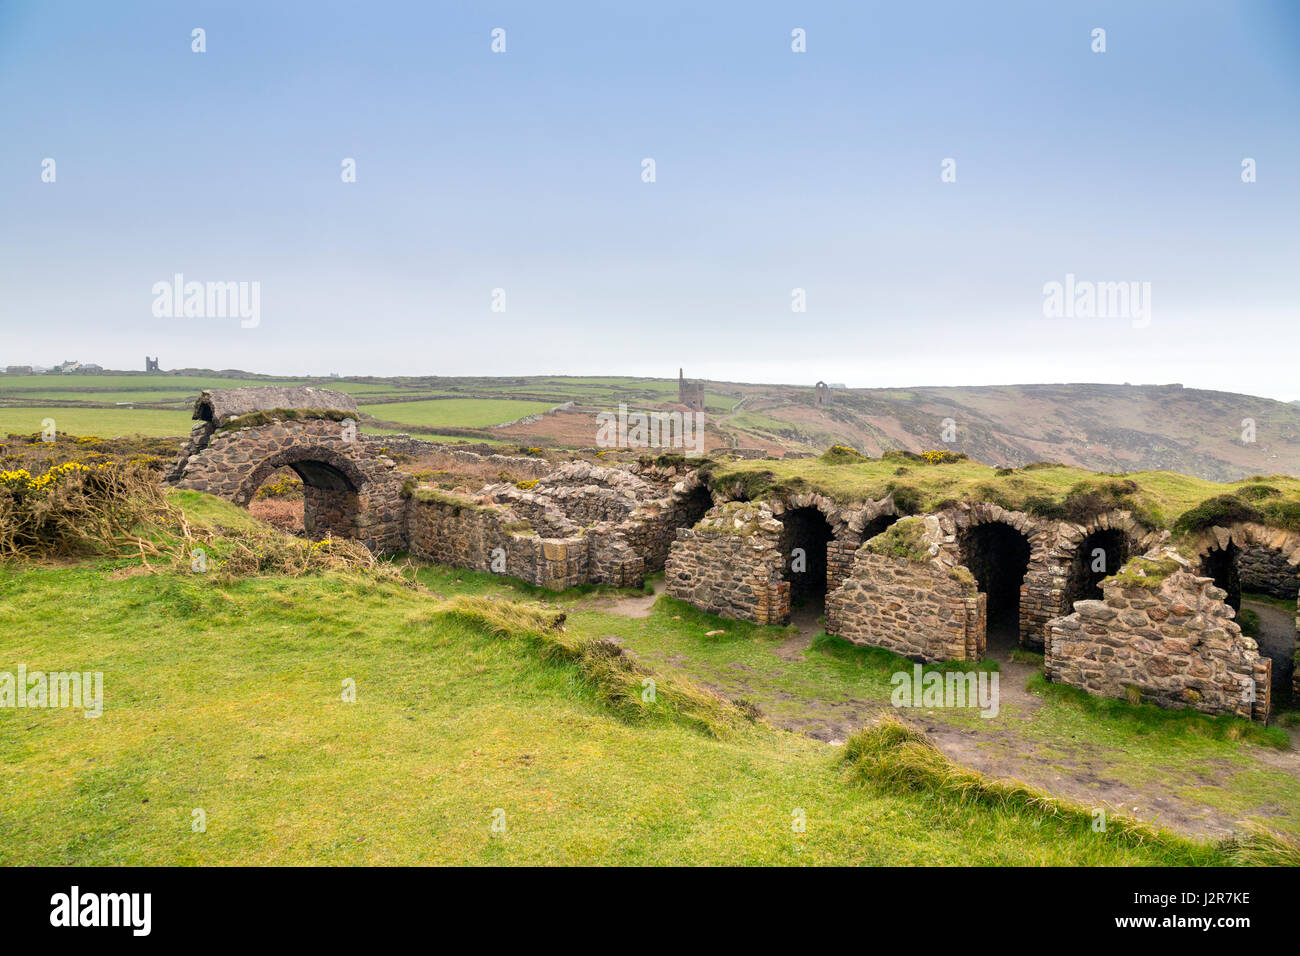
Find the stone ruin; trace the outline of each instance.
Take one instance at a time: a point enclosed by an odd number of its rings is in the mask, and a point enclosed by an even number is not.
[[[553,469],[545,459],[478,453],[401,436],[369,436],[358,433],[356,400],[327,388],[247,388],[204,391],[195,404],[193,429],[165,480],[177,487],[207,492],[246,506],[263,483],[279,468],[290,467],[303,482],[305,531],[313,537],[341,536],[359,539],[373,549],[388,552],[404,551],[454,566],[509,574],[543,587],[561,589],[588,582],[640,587],[646,574],[661,570],[677,527],[694,523],[713,502],[696,472],[653,467],[635,475],[628,467],[610,468],[578,461]],[[518,484],[492,482],[473,495],[417,487],[413,476],[399,468],[389,453],[407,456],[436,455],[450,467],[533,476]]]
[[[679,384],[678,403],[693,411],[700,412],[705,411],[705,400],[704,383],[685,380],[684,375],[684,370],[679,368]]]
[[[1295,597],[1300,536],[1256,526],[1207,531],[1200,565],[1180,556],[1178,571],[1159,581],[1144,580],[1146,563],[1175,553],[1167,545],[1168,532],[1145,528],[1127,510],[1101,513],[1084,524],[1046,520],[988,503],[959,503],[936,513],[907,518],[909,533],[891,541],[890,529],[898,517],[891,498],[845,506],[813,493],[775,499],[720,501],[695,527],[680,529],[667,563],[667,593],[713,613],[763,624],[788,624],[798,587],[824,604],[826,632],[854,643],[885,648],[919,661],[979,660],[995,638],[1001,646],[1044,652],[1047,678],[1098,694],[1265,720],[1270,712],[1273,661],[1260,653],[1256,641],[1240,632],[1227,588],[1218,586],[1208,555],[1229,545],[1241,553],[1234,572],[1253,589]],[[826,556],[795,574],[791,557],[796,547]]]
[[[1194,561],[1168,548],[1168,532],[1143,527],[1127,510],[1102,513],[1083,524],[1043,519],[988,503],[958,503],[935,513],[902,518],[891,497],[845,505],[811,492],[740,501],[738,489],[711,488],[706,477],[684,465],[607,467],[582,460],[564,463],[442,446],[405,437],[359,435],[353,398],[325,389],[242,388],[204,392],[196,403],[194,428],[167,479],[178,487],[209,492],[245,506],[273,471],[288,466],[303,480],[306,533],[355,537],[377,551],[402,552],[457,567],[501,573],[556,591],[586,582],[639,588],[648,574],[664,570],[666,594],[721,616],[777,625],[824,608],[826,633],[922,661],[977,660],[994,647],[1042,651],[1047,678],[1097,694],[1266,720],[1271,707],[1274,664],[1234,621],[1243,588],[1294,600],[1300,587],[1300,536],[1255,524],[1210,529],[1201,536]],[[453,469],[530,476],[518,482],[486,481],[475,494],[422,487],[390,455],[436,454]]]
[[[196,401],[191,432],[165,479],[177,487],[208,492],[246,507],[258,489],[278,468],[289,467],[302,479],[304,496],[304,528],[313,537],[338,536],[358,539],[374,550],[400,551],[405,543],[404,501],[401,496],[404,476],[374,442],[365,440],[357,432],[355,400],[342,392],[308,387],[287,388],[247,387],[204,391]]]

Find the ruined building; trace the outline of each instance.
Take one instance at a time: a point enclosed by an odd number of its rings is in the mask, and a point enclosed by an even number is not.
[[[797,608],[823,609],[826,633],[921,661],[978,660],[993,646],[1043,652],[1047,678],[1099,694],[1264,721],[1274,694],[1299,685],[1288,654],[1265,656],[1234,620],[1243,588],[1295,601],[1300,593],[1300,534],[1247,522],[1208,528],[1194,541],[1195,555],[1169,547],[1169,531],[1145,526],[1127,510],[1102,511],[1081,523],[1043,518],[985,501],[958,501],[927,514],[903,515],[892,497],[845,503],[812,491],[776,493],[748,501],[742,488],[712,487],[705,475],[684,465],[600,465],[578,460],[554,467],[542,460],[447,450],[491,474],[533,475],[523,482],[493,481],[472,495],[421,486],[389,456],[438,447],[415,439],[359,434],[354,398],[317,388],[241,388],[205,391],[195,405],[192,433],[168,476],[169,482],[246,504],[275,469],[289,467],[304,481],[304,523],[309,534],[355,537],[378,551],[401,551],[458,567],[502,573],[554,590],[591,582],[640,588],[647,574],[663,569],[667,594],[714,614],[766,624],[785,625]]]

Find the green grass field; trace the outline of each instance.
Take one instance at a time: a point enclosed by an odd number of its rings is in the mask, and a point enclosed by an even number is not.
[[[477,428],[512,421],[525,416],[542,412],[554,407],[552,403],[511,400],[473,399],[447,399],[440,400],[377,404],[363,404],[359,406],[362,412],[384,420],[426,427],[454,427]]]
[[[192,422],[190,410],[116,409],[52,407],[0,407],[0,436],[11,434],[30,434],[42,431],[44,419],[53,418],[57,432],[80,436],[118,437],[138,434],[148,436],[188,436]]]
[[[446,569],[421,570],[428,592],[347,573],[231,580],[176,569],[142,574],[137,561],[122,558],[51,567],[0,565],[0,669],[103,671],[104,715],[91,719],[71,710],[0,708],[0,865],[207,864],[822,864],[1099,865],[1222,864],[1242,859],[1233,848],[1118,825],[1094,833],[1085,812],[1013,797],[942,768],[918,769],[875,737],[855,738],[851,763],[844,750],[764,723],[727,722],[713,735],[650,702],[616,708],[600,675],[552,653],[528,633],[457,612],[466,597],[512,621],[508,598],[532,599],[537,593],[522,584]],[[677,684],[668,656],[684,651],[706,663],[765,662],[776,629],[743,628],[710,646],[700,629],[718,620],[686,616],[667,603],[646,620],[621,619],[590,605],[604,593],[588,588],[556,597],[571,613],[566,642],[574,647],[613,633],[646,654],[664,689]],[[876,678],[831,654],[780,684],[781,693],[822,693]],[[241,535],[253,519],[229,505],[194,493],[177,494],[196,523],[220,521]],[[1155,737],[1146,756],[1186,746],[1186,739]],[[1127,746],[1131,733],[1118,724],[1101,730]],[[1219,759],[1230,752],[1202,750],[1190,757]],[[195,809],[205,814],[206,829],[194,831]],[[347,683],[355,685],[355,702],[343,700]]]
[[[112,579],[101,568],[6,572],[0,577],[6,665],[104,671],[105,713],[98,720],[62,710],[0,712],[0,861],[3,865],[566,863],[765,863],[1136,864],[1217,860],[1213,850],[1183,842],[1137,847],[1007,810],[956,806],[848,783],[832,748],[794,735],[758,730],[717,741],[680,726],[629,726],[610,715],[569,666],[541,662],[525,646],[431,614],[425,597],[340,576],[217,586],[195,577]],[[341,700],[343,681],[356,681],[356,703]],[[206,813],[206,832],[192,832],[193,810]],[[800,809],[808,822],[804,834],[791,827]],[[505,833],[493,835],[493,819],[505,819]]]

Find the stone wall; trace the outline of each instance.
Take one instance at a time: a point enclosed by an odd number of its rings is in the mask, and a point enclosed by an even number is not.
[[[1288,562],[1286,554],[1266,547],[1250,546],[1241,551],[1237,560],[1239,580],[1243,590],[1266,594],[1286,600],[1295,600],[1300,589],[1300,579],[1297,575],[1297,569]]]
[[[788,624],[790,611],[790,585],[783,579],[784,557],[778,547],[782,526],[769,510],[746,503],[733,503],[715,508],[693,528],[679,528],[665,566],[666,593],[703,610],[728,618],[747,620],[760,624]]]
[[[885,648],[912,659],[929,662],[951,660],[979,660],[985,649],[986,619],[986,596],[978,591],[971,576],[933,559],[921,562],[903,558],[871,553],[865,546],[857,550],[851,570],[838,588],[828,595],[826,606],[826,633],[840,636],[854,643]]]
[[[440,493],[434,497],[418,492],[407,503],[407,522],[411,554],[417,557],[456,567],[504,574],[550,590],[560,590],[586,582],[588,578],[588,543],[586,537],[546,538],[510,529],[520,519],[511,511]]]
[[[640,558],[645,574],[662,569],[678,528],[694,524],[706,509],[698,504],[693,493],[702,486],[698,474],[691,471],[670,486],[666,483],[671,474],[656,468],[648,480],[627,467],[611,468],[580,461],[558,466],[531,487],[522,489],[511,483],[497,483],[484,488],[483,494],[510,508],[533,523],[538,530],[550,534],[621,534]],[[706,493],[703,500],[712,503]]]
[[[1266,720],[1269,710],[1271,660],[1260,655],[1255,641],[1242,635],[1223,591],[1208,578],[1192,574],[1192,563],[1167,549],[1130,561],[1119,575],[1103,582],[1104,600],[1077,601],[1074,613],[1050,621],[1044,666],[1049,680],[1078,687],[1093,694],[1123,699],[1133,694],[1164,707],[1190,707],[1209,714],[1233,714],[1247,719]]]

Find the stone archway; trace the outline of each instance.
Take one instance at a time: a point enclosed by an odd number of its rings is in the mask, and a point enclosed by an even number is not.
[[[1273,700],[1283,702],[1300,700],[1300,671],[1295,660],[1300,646],[1300,534],[1252,522],[1242,522],[1225,527],[1216,525],[1204,531],[1195,542],[1199,573],[1227,593],[1224,601],[1237,612],[1238,622],[1253,632],[1260,654],[1272,660]]]
[[[1020,644],[1021,592],[1029,566],[1032,551],[1028,537],[1012,525],[1001,521],[988,521],[969,526],[960,533],[957,540],[962,562],[973,574],[979,590],[987,595],[987,646],[1004,649]]]
[[[246,506],[252,499],[258,488],[275,472],[284,466],[292,469],[303,482],[303,526],[307,535],[316,539],[327,537],[358,538],[361,510],[361,494],[368,484],[367,479],[352,461],[330,448],[316,445],[296,445],[275,453],[262,460],[248,476],[235,496],[235,502]]]
[[[790,584],[790,596],[792,611],[797,608],[806,609],[815,616],[821,614],[828,587],[828,549],[833,537],[833,529],[820,510],[811,505],[784,511],[778,518],[783,527],[778,547],[784,560],[784,577]]]
[[[987,502],[965,502],[936,515],[939,548],[943,562],[949,566],[965,566],[975,576],[980,592],[989,594],[989,617],[995,626],[999,624],[1008,629],[1013,622],[1017,633],[1015,642],[1022,648],[1037,650],[1042,648],[1046,622],[1057,614],[1058,600],[1044,600],[1043,593],[1053,590],[1052,547],[1055,540],[1055,524]],[[967,564],[973,544],[979,554],[991,548],[994,555],[1003,555],[1010,567],[997,569],[997,598],[982,584],[980,572]],[[972,529],[989,524],[1004,525],[1010,532],[976,532]],[[975,534],[1001,536],[997,541],[980,542]],[[1008,579],[1017,582],[1017,593],[1012,596]]]
[[[885,529],[898,518],[892,498],[849,505],[840,505],[832,499],[816,493],[799,493],[777,498],[770,498],[758,504],[766,506],[779,521],[786,512],[802,509],[816,509],[830,529],[830,536],[825,545],[825,593],[829,593],[841,584],[852,568],[855,553],[864,541]]]
[[[1065,587],[1065,610],[1072,609],[1075,602],[1082,600],[1101,600],[1103,596],[1101,581],[1117,572],[1132,555],[1129,539],[1117,528],[1099,528],[1089,533],[1078,545],[1069,563]]]
[[[1126,511],[1116,510],[1096,515],[1082,524],[1062,521],[1034,521],[1038,536],[1045,546],[1032,560],[1022,591],[1021,606],[1021,640],[1023,648],[1043,650],[1047,624],[1051,619],[1070,614],[1076,601],[1098,597],[1096,590],[1103,578],[1117,573],[1125,560],[1148,551],[1167,537],[1167,532],[1149,530]]]
[[[406,546],[405,502],[402,496],[403,475],[377,445],[356,434],[355,424],[325,418],[280,421],[242,427],[223,427],[200,417],[202,442],[195,440],[181,453],[169,481],[176,486],[207,492],[246,506],[262,483],[278,468],[290,467],[304,483],[304,526],[315,537],[330,535],[352,537],[379,551],[398,551]]]

